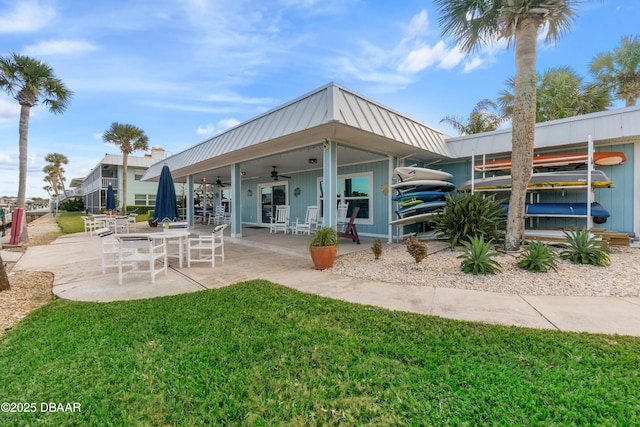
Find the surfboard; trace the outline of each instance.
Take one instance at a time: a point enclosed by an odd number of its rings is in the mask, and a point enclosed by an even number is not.
[[[414,215],[429,212],[442,207],[446,206],[446,201],[432,201],[428,202],[425,202],[415,205],[404,207],[397,210],[396,213],[400,216],[404,218],[408,215]]]
[[[410,224],[423,222],[427,220],[435,214],[434,212],[429,212],[417,215],[409,216],[402,218],[389,222],[390,225],[410,225]]]
[[[391,188],[395,189],[400,193],[415,192],[432,191],[452,191],[455,189],[455,185],[450,182],[439,180],[416,180],[414,181],[399,182],[391,185]]]
[[[586,186],[588,178],[588,170],[574,171],[548,172],[532,174],[528,187],[531,188],[556,187],[567,186]],[[474,186],[475,189],[488,189],[511,188],[511,174],[491,177],[475,179]],[[614,184],[604,172],[599,170],[593,170],[591,176],[592,186],[597,188],[614,187]],[[460,187],[460,191],[471,190],[471,180],[464,182]]]
[[[555,202],[551,203],[541,203],[525,204],[525,216],[536,216],[543,217],[547,216],[551,217],[566,216],[583,216],[587,214],[587,203],[573,202]],[[603,206],[596,202],[592,202],[591,207],[591,216],[595,217],[604,218],[610,217],[610,214]],[[506,203],[501,205],[506,213],[510,204]]]
[[[402,194],[394,195],[391,200],[399,202],[401,204],[411,201],[428,202],[426,201],[439,200],[444,199],[448,192],[440,191],[422,191],[418,192],[407,192]]]
[[[451,180],[453,177],[450,173],[439,170],[417,167],[398,167],[394,169],[394,178],[400,181],[436,180]]]
[[[579,153],[559,154],[550,155],[536,156],[533,159],[533,168],[552,168],[575,167],[586,164],[588,160],[588,153],[583,152]],[[626,155],[622,152],[593,152],[593,161],[595,165],[610,166],[626,163]],[[495,160],[483,163],[478,163],[473,166],[476,172],[490,171],[510,171],[512,159],[505,159]]]

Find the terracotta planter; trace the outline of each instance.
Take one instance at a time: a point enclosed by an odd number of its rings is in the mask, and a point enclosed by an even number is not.
[[[310,246],[310,252],[312,260],[316,269],[320,270],[324,270],[332,267],[336,254],[336,246]]]
[[[152,227],[157,227],[158,223],[157,221],[150,219],[148,221],[149,226]]]

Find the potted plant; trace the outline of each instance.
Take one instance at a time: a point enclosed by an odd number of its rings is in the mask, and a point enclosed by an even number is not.
[[[323,227],[325,228],[318,229],[310,241],[309,247],[312,260],[316,269],[321,270],[327,269],[332,267],[336,254],[338,239],[337,231],[332,227]]]
[[[154,210],[149,210],[148,213],[148,223],[150,227],[157,227],[158,223],[156,219],[155,221],[153,218],[154,214]]]

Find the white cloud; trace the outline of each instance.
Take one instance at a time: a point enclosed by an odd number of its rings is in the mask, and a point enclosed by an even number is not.
[[[215,132],[215,128],[212,124],[208,124],[203,127],[204,126],[198,126],[196,133],[199,135],[211,135]]]
[[[234,118],[226,118],[221,120],[218,122],[218,126],[222,129],[220,130],[225,130],[231,128],[240,124],[240,121]]]
[[[55,11],[51,6],[42,4],[36,0],[32,1],[24,0],[13,2],[14,9],[0,14],[0,33],[10,33],[35,31],[47,25],[56,15]]]
[[[256,105],[261,105],[266,104],[271,105],[277,101],[272,98],[246,97],[241,95],[229,93],[224,93],[220,94],[213,94],[205,98],[206,101],[209,101],[223,103],[245,104]]]
[[[484,60],[477,56],[476,56],[465,62],[464,68],[463,71],[464,73],[468,73],[482,66],[485,62]]]
[[[427,11],[423,9],[417,14],[413,17],[408,26],[406,30],[408,37],[417,37],[423,34],[428,28],[428,16]]]
[[[52,40],[48,41],[44,41],[37,44],[28,46],[24,50],[25,55],[40,56],[62,54],[77,54],[96,50],[97,46],[85,41],[61,40]]]
[[[442,41],[437,42],[433,47],[426,45],[422,46],[409,52],[404,61],[397,68],[399,72],[416,73],[423,70],[440,61],[446,57],[448,53],[445,43]]]
[[[198,126],[196,133],[199,135],[212,135],[215,133],[220,133],[241,123],[240,121],[234,118],[226,118],[219,121],[218,120],[217,127],[210,123],[203,126]]]
[[[18,123],[19,116],[20,112],[20,105],[16,102],[11,102],[5,99],[0,99],[0,124],[9,123]]]

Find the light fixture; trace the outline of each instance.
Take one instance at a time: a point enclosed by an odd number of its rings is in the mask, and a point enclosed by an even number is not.
[[[203,177],[201,180],[202,183],[206,183],[207,180],[206,177]]]
[[[317,164],[317,159],[315,158],[309,158],[308,161],[309,164]]]
[[[240,174],[241,176],[245,176],[246,175],[246,171],[241,171]]]

